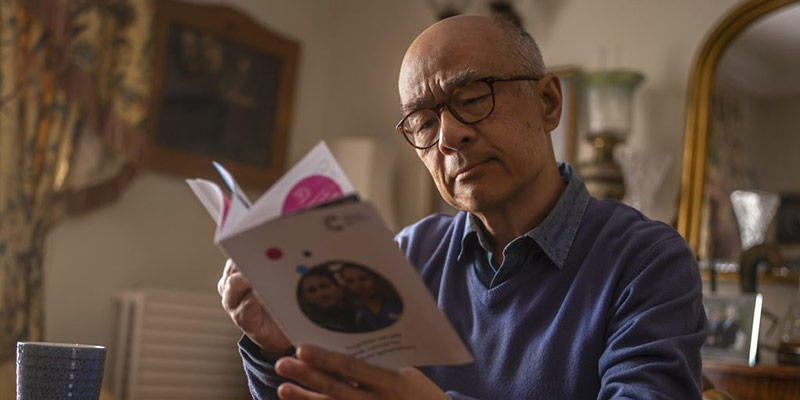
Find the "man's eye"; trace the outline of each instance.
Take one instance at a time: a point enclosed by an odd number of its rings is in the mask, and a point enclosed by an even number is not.
[[[464,99],[460,102],[460,106],[463,107],[468,107],[481,104],[488,100],[489,96],[491,95],[484,95],[480,96],[474,97]]]
[[[430,129],[434,129],[437,123],[436,119],[432,118],[429,118],[425,120],[420,122],[417,129],[416,130],[418,133],[425,132]]]

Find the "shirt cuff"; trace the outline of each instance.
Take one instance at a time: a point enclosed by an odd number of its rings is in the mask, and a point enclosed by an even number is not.
[[[238,343],[240,353],[251,389],[255,386],[265,386],[272,389],[276,389],[280,384],[289,381],[282,377],[275,372],[274,364],[281,357],[294,355],[295,349],[293,347],[285,353],[273,359],[268,359],[263,355],[260,347],[249,339],[245,334]]]

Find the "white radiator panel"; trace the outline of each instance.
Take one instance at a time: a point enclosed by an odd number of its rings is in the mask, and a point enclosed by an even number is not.
[[[228,400],[250,398],[244,373],[236,344],[241,334],[221,307],[218,296],[157,290],[134,290],[119,293],[120,313],[115,362],[114,389],[115,397],[120,400],[201,399]]]

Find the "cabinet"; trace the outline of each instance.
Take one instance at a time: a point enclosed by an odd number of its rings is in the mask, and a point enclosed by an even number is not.
[[[718,361],[703,360],[703,374],[719,389],[727,391],[737,400],[800,400],[800,367],[792,366],[768,365],[758,365],[751,367],[744,365],[727,363]]]

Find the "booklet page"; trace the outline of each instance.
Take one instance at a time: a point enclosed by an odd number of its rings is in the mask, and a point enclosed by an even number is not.
[[[294,345],[313,344],[344,353],[387,368],[433,365],[452,365],[472,362],[472,357],[416,272],[400,250],[372,204],[360,201],[352,186],[324,143],[320,143],[252,205],[236,183],[234,176],[219,164],[215,164],[230,192],[227,197],[214,182],[196,179],[186,181],[218,224],[215,241],[229,257],[233,259],[251,283],[255,292]]]
[[[239,218],[230,220],[222,230],[221,236],[227,236],[252,227],[279,216],[295,212],[315,206],[336,198],[354,194],[355,190],[350,182],[324,142],[320,142],[304,157],[284,175]]]
[[[357,202],[310,210],[266,223],[224,239],[220,244],[242,270],[263,302],[295,345],[309,343],[351,355],[383,367],[394,368],[409,366],[460,364],[472,361],[471,356],[443,313],[438,309],[427,288],[397,246],[390,231],[385,227],[374,207],[369,202]]]

